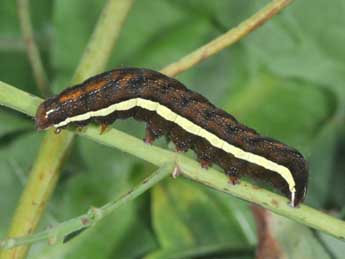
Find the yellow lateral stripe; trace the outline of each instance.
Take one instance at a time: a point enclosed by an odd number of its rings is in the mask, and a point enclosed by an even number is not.
[[[162,105],[159,105],[156,110],[157,114],[163,117],[164,114],[165,117],[164,118],[169,121],[173,122],[177,119],[178,115],[176,113],[170,112],[172,111],[168,108]]]
[[[134,98],[122,102],[111,105],[110,106],[96,111],[92,111],[82,114],[67,118],[63,121],[53,126],[57,128],[65,126],[72,122],[83,121],[93,117],[101,117],[106,116],[116,111],[122,111],[129,110],[135,107],[139,107],[151,111],[156,111],[157,114],[167,120],[175,123],[188,132],[201,137],[205,139],[211,143],[211,145],[235,156],[235,157],[249,162],[258,165],[275,172],[281,175],[288,184],[294,200],[295,186],[295,182],[289,169],[272,161],[271,161],[266,158],[243,150],[221,139],[217,136],[189,120],[176,113],[169,108],[157,102],[140,98]]]
[[[137,100],[137,105],[140,107],[150,111],[156,111],[158,106],[161,105],[157,102],[155,102],[148,100],[140,98],[136,98]]]
[[[177,119],[173,122],[180,126],[188,132],[193,134],[199,136],[200,134],[201,127],[197,125],[185,118],[179,115],[175,118]],[[165,119],[164,115],[165,114],[160,115],[163,116]]]

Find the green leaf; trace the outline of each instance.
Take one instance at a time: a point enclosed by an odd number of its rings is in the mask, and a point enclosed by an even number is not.
[[[345,247],[344,242],[343,240],[339,240],[335,238],[328,235],[326,235],[322,233],[318,233],[320,236],[321,241],[325,243],[324,244],[332,256],[332,258],[335,258],[340,259],[344,257],[345,251]]]
[[[32,72],[26,52],[25,42],[23,41],[17,15],[17,1],[1,1],[0,6],[0,70],[1,80],[22,89],[32,93],[38,93],[33,77]],[[51,23],[50,25],[51,16],[52,2],[50,1],[39,0],[30,2],[30,8],[34,31],[35,32],[34,36],[40,50],[42,52],[45,65],[49,66],[48,62],[46,61],[47,57],[51,34]]]
[[[300,84],[299,91],[296,87],[296,98],[305,103],[294,110],[290,108],[291,112],[281,112],[281,116],[287,115],[286,123],[294,122],[284,126],[291,135],[300,137],[303,142],[308,141],[302,146],[303,150],[308,150],[307,155],[310,165],[310,178],[308,200],[312,205],[319,207],[327,202],[333,204],[332,200],[328,200],[329,195],[333,196],[334,189],[330,182],[337,174],[334,170],[335,155],[337,151],[337,141],[339,144],[339,129],[345,119],[345,90],[344,86],[345,76],[345,67],[343,47],[344,43],[344,35],[338,32],[344,27],[345,21],[342,14],[345,7],[341,0],[337,0],[330,3],[320,0],[312,1],[295,1],[289,8],[266,25],[250,35],[244,42],[252,58],[258,64],[265,67],[272,73],[286,82],[296,81],[296,86]],[[294,130],[293,127],[307,123],[311,124],[308,128],[302,127]],[[290,136],[285,136],[289,143],[296,143],[298,148],[298,142],[289,142]],[[306,85],[316,90],[306,90]],[[318,92],[318,97],[310,92]],[[295,106],[294,102],[289,106]]]
[[[140,175],[143,179],[143,167],[133,166],[134,158],[115,150],[84,139],[78,139],[77,144],[77,149],[80,155],[80,168],[75,167],[68,177],[61,183],[54,196],[54,209],[52,210],[53,216],[61,221],[67,218],[71,218],[83,213],[93,206],[98,207],[115,198],[127,192],[127,191],[136,184],[131,183],[131,174]],[[79,235],[62,246],[53,247],[49,246],[44,247],[44,252],[37,255],[36,253],[33,258],[62,258],[83,258],[87,257],[100,258],[112,257],[111,255],[121,255],[125,258],[137,257],[152,249],[156,246],[154,238],[149,230],[148,225],[140,214],[140,207],[144,205],[145,200],[131,203],[118,209],[95,226],[83,232]],[[134,240],[137,240],[135,251],[128,246]]]
[[[1,192],[0,199],[1,212],[0,229],[0,236],[4,236],[13,213],[23,187],[26,182],[27,174],[36,155],[41,136],[29,133],[31,134],[25,134],[17,138],[16,141],[4,146],[0,146],[0,166],[1,170],[0,177],[0,188]]]
[[[320,89],[313,88],[310,83],[291,80],[285,80],[266,72],[261,72],[252,77],[248,85],[243,85],[242,90],[233,95],[225,109],[229,111],[245,124],[258,130],[260,134],[278,139],[299,149],[303,148],[306,152],[311,141],[315,136],[319,129],[319,126],[331,116],[332,110],[329,108],[328,99]],[[315,101],[319,105],[314,105]]]
[[[328,200],[330,195],[335,194],[334,186],[332,184],[334,175],[337,173],[334,171],[335,165],[336,148],[337,140],[337,135],[336,128],[334,124],[328,124],[330,125],[325,125],[313,142],[312,149],[313,150],[310,157],[310,175],[308,196],[308,200],[313,206],[321,208]],[[338,182],[341,178],[337,177]],[[341,196],[342,191],[338,192]]]
[[[117,46],[113,54],[113,61],[110,66],[118,66],[139,65],[159,69],[163,66],[198,46],[200,39],[200,33],[203,33],[209,27],[203,28],[197,21],[202,22],[201,19],[192,14],[187,14],[177,8],[173,8],[171,4],[166,0],[155,2],[146,0],[142,1],[136,1],[125,25]],[[151,15],[155,13],[159,13],[159,23],[156,16]],[[194,34],[194,41],[190,40]],[[188,39],[181,41],[185,36]]]
[[[245,213],[246,207],[241,206],[238,200],[214,192],[183,179],[177,179],[173,181],[168,181],[154,187],[152,195],[152,208],[153,226],[161,247],[159,254],[165,251],[175,251],[178,255],[183,251],[193,252],[195,256],[199,256],[204,253],[215,252],[215,249],[219,249],[231,251],[244,250],[251,250],[251,245],[254,241],[252,229],[248,222],[252,219]],[[175,258],[173,254],[170,255]]]
[[[332,258],[327,252],[319,241],[315,236],[311,230],[297,223],[283,217],[274,214],[270,214],[272,219],[270,220],[272,233],[273,237],[278,243],[278,244],[282,250],[283,257],[290,258],[304,258],[306,259],[321,258],[325,259]]]
[[[83,52],[87,42],[90,36],[104,2],[105,1],[93,1],[89,0],[83,1],[72,1],[62,0],[56,2],[53,11],[53,19],[55,31],[54,36],[54,44],[51,50],[51,58],[54,68],[60,73],[67,74],[66,82],[58,86],[58,90],[61,90],[66,87],[65,85],[72,76],[72,74]]]
[[[1,140],[4,136],[8,136],[10,134],[15,134],[22,133],[29,130],[32,130],[34,126],[32,121],[25,119],[21,116],[19,116],[15,113],[4,109],[0,109],[0,121],[4,123],[0,123],[0,138]]]

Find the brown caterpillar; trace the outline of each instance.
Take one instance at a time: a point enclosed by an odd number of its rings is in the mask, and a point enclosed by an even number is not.
[[[147,123],[145,142],[151,143],[160,136],[165,135],[175,144],[178,151],[194,150],[203,168],[207,167],[214,163],[220,166],[230,178],[231,182],[235,184],[240,175],[247,175],[255,178],[268,180],[289,198],[293,207],[304,200],[307,188],[308,172],[306,162],[301,154],[296,150],[275,140],[261,136],[256,131],[241,124],[231,115],[213,105],[204,97],[197,93],[187,89],[183,84],[158,72],[146,69],[136,68],[121,68],[97,75],[80,84],[67,89],[58,95],[48,99],[39,106],[36,116],[36,127],[40,130],[53,126],[57,131],[72,123],[78,126],[84,126],[92,120],[101,124],[101,132],[110,124],[116,120],[131,117]]]

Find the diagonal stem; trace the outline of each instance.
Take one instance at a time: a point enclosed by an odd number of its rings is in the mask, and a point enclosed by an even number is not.
[[[277,14],[288,5],[293,1],[291,0],[274,0],[268,4],[252,16],[247,19],[240,24],[236,27],[229,30],[229,31],[185,56],[179,60],[167,66],[161,70],[161,72],[170,76],[174,76],[185,71],[206,59],[214,55],[223,49],[235,43],[254,30],[263,24]]]
[[[69,235],[92,226],[111,213],[117,208],[133,200],[139,196],[170,174],[171,174],[174,169],[174,162],[170,162],[165,164],[145,179],[137,186],[118,198],[111,201],[100,208],[91,208],[87,213],[75,218],[68,220],[53,227],[32,235],[21,237],[8,239],[0,241],[0,248],[5,249],[10,249],[18,246],[31,244],[32,243],[48,239],[55,242],[63,242]]]
[[[106,133],[100,136],[97,126],[89,126],[86,132],[77,133],[99,143],[105,145],[119,149],[158,166],[161,166],[169,161],[176,161],[183,175],[188,178],[217,190],[260,205],[280,215],[285,216],[291,219],[313,228],[329,234],[341,239],[345,240],[345,222],[303,204],[298,208],[292,208],[288,203],[287,198],[258,187],[243,180],[235,186],[229,185],[226,175],[210,167],[206,173],[197,162],[183,155],[178,155],[176,158],[176,153],[153,146],[148,146],[140,140],[115,129],[111,129]]]

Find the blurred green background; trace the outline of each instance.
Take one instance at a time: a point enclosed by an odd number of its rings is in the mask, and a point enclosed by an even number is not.
[[[305,203],[319,209],[330,211],[345,218],[345,202],[345,119],[345,1],[304,0],[295,2],[282,13],[238,43],[177,77],[190,88],[196,90],[249,126],[258,130],[261,134],[278,139],[300,150],[307,158],[310,168],[309,191]],[[184,179],[162,182],[133,202],[120,208],[95,227],[62,246],[49,246],[43,242],[34,246],[30,253],[30,258],[153,258],[254,258],[257,240],[255,226],[249,204],[232,197],[221,194]],[[238,0],[163,0],[159,1],[139,0],[133,5],[107,67],[136,66],[159,69],[185,55],[236,25],[270,1]],[[78,137],[62,170],[62,176],[44,215],[40,229],[83,213],[91,206],[99,206],[122,194],[152,171],[154,167],[129,155]],[[55,93],[66,87],[76,67],[105,0],[60,0],[56,1],[32,0],[31,10],[35,35],[52,88]],[[29,172],[37,153],[43,134],[35,131],[33,119],[0,106],[0,237],[4,237]],[[0,80],[39,96],[21,35],[16,8],[16,1],[2,0],[0,4]],[[341,258],[345,252],[345,243],[298,226],[286,234],[311,241],[300,250],[324,251],[320,258]],[[144,133],[144,125],[129,119],[112,125],[141,138]],[[303,258],[318,258],[308,252]],[[167,146],[161,139],[158,145]]]

